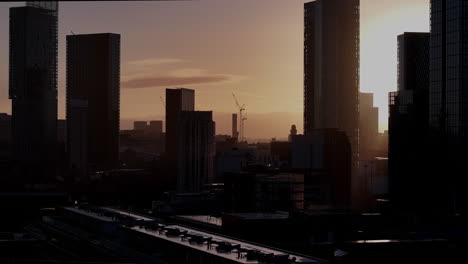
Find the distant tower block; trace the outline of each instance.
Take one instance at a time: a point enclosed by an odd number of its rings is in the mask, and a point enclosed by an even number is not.
[[[289,138],[289,142],[291,142],[292,138],[292,137],[297,135],[297,129],[295,124],[294,124],[291,126],[290,133],[288,140]]]
[[[160,134],[159,135],[163,133],[163,121],[161,120],[152,120],[151,122],[150,120],[149,126],[148,128],[150,133],[156,134]]]
[[[146,130],[148,125],[147,122],[148,121],[134,121],[134,130],[146,131],[144,130]]]
[[[239,126],[237,126],[238,120],[237,122],[238,118],[238,115],[235,113],[233,113],[232,116],[232,137],[234,138],[238,138],[239,134],[237,127]]]

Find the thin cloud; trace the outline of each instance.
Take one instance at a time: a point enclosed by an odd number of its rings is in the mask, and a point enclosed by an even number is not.
[[[150,59],[146,59],[130,61],[127,63],[134,66],[153,66],[167,64],[174,63],[178,63],[183,61],[184,60],[173,58],[148,58]]]
[[[128,89],[151,88],[156,88],[176,86],[183,86],[198,85],[202,84],[206,85],[230,82],[236,82],[244,79],[244,77],[235,75],[220,73],[209,73],[206,69],[198,68],[180,67],[167,71],[162,70],[163,67],[168,64],[175,64],[186,61],[175,58],[150,58],[146,59],[130,61],[126,64],[130,67],[126,70],[127,74],[123,75],[121,81],[121,86]]]
[[[213,75],[211,76],[207,75],[202,76],[197,76],[183,77],[171,76],[151,77],[137,78],[128,80],[122,82],[122,87],[130,89],[147,88],[167,87],[174,86],[186,86],[191,85],[206,84],[219,83],[231,81],[231,76],[227,75]]]

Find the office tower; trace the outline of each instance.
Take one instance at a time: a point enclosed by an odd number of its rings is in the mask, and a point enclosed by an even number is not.
[[[238,123],[238,115],[235,113],[233,113],[232,116],[232,137],[234,138],[238,138],[239,135],[237,123]]]
[[[359,142],[360,152],[359,150],[360,160],[370,160],[374,158],[377,152],[377,142],[379,130],[378,129],[379,109],[376,107],[374,107],[373,97],[373,93],[360,93],[360,107],[359,130],[359,134],[360,138]]]
[[[11,115],[9,115],[5,113],[0,113],[0,160],[7,158],[11,158],[11,129],[12,131],[11,124]]]
[[[53,178],[55,169],[57,131],[57,54],[58,42],[57,38],[58,24],[58,6],[57,1],[28,1],[25,7],[10,8],[9,85],[9,97],[12,101],[12,126],[13,148],[14,157],[17,161],[23,176],[31,175],[36,179],[46,176]]]
[[[468,46],[468,32],[466,28],[468,21],[468,6],[464,0],[431,0],[431,25],[430,48],[430,79],[429,102],[429,116],[434,156],[439,156],[436,161],[441,165],[438,169],[440,173],[446,175],[440,183],[446,191],[441,196],[441,200],[445,200],[446,206],[452,213],[462,210],[468,210],[468,197],[464,188],[468,183],[461,175],[466,174],[467,168],[466,162],[468,155],[468,92],[467,84],[468,80],[468,59],[466,53]]]
[[[148,125],[147,122],[148,121],[134,121],[134,130],[144,131],[146,130]]]
[[[468,79],[468,61],[464,52],[468,47],[468,32],[465,27],[468,22],[468,7],[464,1],[460,0],[431,0],[431,17],[430,58],[431,62],[430,71],[430,122],[431,126],[447,136],[448,140],[453,143],[466,143],[467,139],[468,115],[467,109],[468,105],[468,91],[465,84]]]
[[[211,183],[213,179],[213,165],[215,153],[215,124],[213,121],[211,111],[181,111],[179,117],[177,128],[177,192],[199,192],[204,184]]]
[[[66,141],[67,135],[67,124],[66,120],[62,119],[58,119],[57,122],[57,168],[59,172],[60,176],[66,174],[67,168],[68,168],[66,147],[67,145],[67,139]]]
[[[67,128],[66,120],[60,119],[58,119],[57,122],[57,142],[61,144],[65,144],[66,142],[67,131],[66,126]]]
[[[390,93],[389,112],[389,174],[390,200],[398,212],[408,212],[422,209],[425,204],[431,206],[434,204],[428,202],[433,196],[427,191],[431,181],[431,173],[426,169],[430,166],[427,159],[427,139],[429,124],[429,33],[405,33],[398,36],[398,91]]]
[[[335,128],[346,133],[349,138],[352,147],[353,173],[353,204],[359,207],[359,201],[363,186],[362,179],[358,178],[359,142],[359,70],[360,48],[360,0],[318,0],[304,4],[304,95],[304,134],[309,135],[314,129]]]
[[[0,142],[3,144],[10,143],[11,139],[11,115],[9,115],[5,113],[0,113]]]
[[[69,99],[67,102],[67,140],[68,162],[69,169],[71,178],[75,180],[84,179],[86,178],[88,171],[88,125],[88,101],[84,99]]]
[[[149,122],[149,124],[148,129],[147,127],[149,133],[155,135],[162,135],[163,131],[163,121],[161,120],[153,120]]]
[[[304,199],[305,207],[310,209],[328,207],[335,209],[348,209],[351,205],[351,197],[352,157],[351,147],[348,136],[343,132],[333,129],[318,129],[310,131],[308,135],[297,135],[292,137],[291,148],[291,165],[292,169],[305,172],[308,177],[304,177]]]
[[[299,211],[304,209],[304,175],[299,173],[288,173],[271,170],[272,171],[238,172],[226,172],[224,187],[224,213],[259,213],[283,211],[284,212],[290,212]]]
[[[282,169],[288,169],[290,168],[291,158],[291,140],[289,141],[271,141],[270,146],[270,153],[272,158],[272,162],[271,166]],[[290,134],[290,139],[292,139],[292,137]]]
[[[195,91],[190,89],[180,88],[178,89],[166,89],[166,127],[165,152],[167,171],[167,175],[166,183],[170,189],[176,188],[177,170],[176,172],[177,162],[177,138],[179,117],[182,111],[194,111],[195,99]]]
[[[101,34],[67,35],[67,103],[68,139],[68,152],[72,157],[83,150],[75,141],[87,140],[86,147],[88,168],[92,171],[98,171],[119,168],[119,133],[120,111],[120,34],[103,33]],[[86,122],[87,135],[77,135],[76,129],[82,130],[78,127],[81,122]]]

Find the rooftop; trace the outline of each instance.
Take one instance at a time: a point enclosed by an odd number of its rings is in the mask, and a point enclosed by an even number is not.
[[[67,207],[63,209],[70,211],[99,220],[110,222],[117,222],[122,221],[122,227],[162,240],[207,253],[214,256],[229,260],[235,263],[248,263],[252,264],[261,263],[275,263],[279,264],[290,263],[301,263],[305,264],[320,263],[327,263],[320,259],[303,256],[289,252],[221,235],[179,225],[166,225],[159,223],[154,219],[126,211],[108,207],[96,207],[85,204],[77,207]],[[185,218],[197,220],[212,221],[216,222],[219,218],[210,219],[205,216],[184,216]],[[265,217],[265,214],[253,214],[249,216]],[[135,220],[134,224],[128,225],[126,220]]]
[[[266,220],[264,219],[271,220],[288,219],[289,217],[289,213],[287,212],[276,212],[272,213],[231,213],[226,215],[230,216],[239,217],[239,218],[251,220]]]
[[[109,207],[99,207],[102,209],[111,212],[127,216],[136,219],[134,220],[150,221],[154,221],[155,219],[144,216],[130,212],[122,210]]]
[[[218,226],[222,226],[222,218],[220,217],[216,217],[208,215],[178,215],[175,217],[180,218],[186,220],[204,223],[204,224],[208,224]]]
[[[184,246],[223,258],[228,259],[237,263],[248,263],[252,264],[259,263],[301,263],[305,264],[318,263],[325,263],[325,261],[318,259],[302,256],[287,252],[239,240],[194,229],[177,225],[171,225],[165,226],[160,224],[152,228],[137,226],[129,228],[130,229],[167,241]]]
[[[63,209],[70,211],[80,214],[88,216],[102,221],[111,222],[119,222],[127,220],[140,221],[155,221],[155,219],[136,214],[122,210],[117,209],[108,207],[98,207],[83,205],[75,207],[66,207]]]
[[[113,222],[117,221],[116,219],[110,216],[107,216],[98,211],[90,210],[82,208],[74,207],[65,207],[64,209],[72,212],[90,217],[96,219],[107,222]]]

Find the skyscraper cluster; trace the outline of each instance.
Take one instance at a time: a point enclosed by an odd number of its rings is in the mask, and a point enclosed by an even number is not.
[[[57,120],[57,85],[58,1],[28,1],[26,7],[10,8],[10,98],[12,102],[12,115],[0,113],[0,189],[0,206],[6,213],[1,219],[0,259],[42,262],[37,258],[46,258],[52,262],[95,261],[147,263],[329,263],[306,255],[316,254],[332,263],[389,263],[407,259],[451,261],[463,257],[468,231],[468,201],[466,172],[468,168],[468,0],[431,0],[431,32],[407,32],[398,36],[398,88],[389,94],[389,133],[379,134],[378,111],[373,94],[359,92],[360,22],[360,0],[316,0],[304,4],[304,133],[300,135],[295,124],[283,129],[287,139],[252,143],[244,139],[245,105],[241,105],[233,94],[239,112],[230,116],[230,135],[217,135],[212,111],[196,111],[195,106],[195,90],[186,88],[165,88],[165,130],[163,120],[133,121],[133,130],[120,130],[120,87],[121,35],[113,33],[73,34],[66,36],[66,120]],[[2,171],[12,172],[14,180],[6,181]],[[9,225],[14,226],[14,232],[2,232]],[[282,251],[281,246],[298,252]]]
[[[12,122],[13,156],[20,175],[27,178],[27,183],[47,183],[56,176],[58,167],[62,166],[58,161],[66,161],[70,175],[83,177],[89,172],[119,168],[119,157],[120,87],[120,34],[67,35],[67,94],[66,107],[67,125],[57,122],[57,96],[58,18],[58,1],[28,1],[25,7],[10,8],[10,98],[12,102]],[[64,130],[67,126],[67,136],[60,135],[61,140],[67,139],[66,150],[66,159],[59,152],[57,132]]]
[[[65,174],[70,182],[87,182],[90,175],[121,168],[119,156],[120,104],[120,35],[111,33],[68,35],[66,41],[66,122],[57,123],[57,89],[58,1],[29,1],[25,7],[11,8],[10,15],[10,98],[12,102],[12,130],[14,158],[21,175],[27,175],[31,183],[48,183],[57,176],[58,163],[66,163]],[[215,126],[211,112],[194,111],[195,90],[183,89],[166,89],[166,140],[164,158],[166,171],[163,184],[167,189],[182,192],[199,192],[203,186],[213,180],[213,170]],[[162,136],[162,121],[154,121],[149,124],[136,122],[136,131],[143,130],[150,136]],[[62,147],[57,141],[57,131],[65,131],[59,138],[67,143]]]
[[[59,165],[65,161],[67,174],[74,179],[86,179],[90,174],[122,168],[119,143],[120,117],[120,35],[111,33],[68,35],[66,41],[66,122],[57,120],[58,1],[28,1],[25,7],[10,8],[10,43],[9,96],[12,101],[11,134],[2,135],[3,139],[11,137],[12,156],[18,173],[35,182],[47,182],[47,178],[56,178]],[[467,169],[468,148],[468,94],[466,87],[468,80],[468,5],[462,0],[431,0],[431,33],[408,32],[398,36],[398,90],[389,94],[389,144],[390,202],[403,211],[410,211],[417,207],[423,210],[435,209],[456,212],[468,206],[468,198],[463,189],[468,180],[458,175]],[[360,0],[317,0],[304,4],[304,135],[298,135],[296,127],[292,126],[288,142],[276,142],[274,150],[284,168],[293,168],[297,162],[309,165],[299,166],[304,173],[305,197],[311,197],[315,187],[325,182],[317,179],[333,178],[329,194],[338,192],[337,184],[343,184],[339,200],[342,208],[346,203],[355,208],[365,208],[370,184],[367,169],[378,154],[378,110],[373,104],[373,95],[359,92],[360,22]],[[135,131],[143,131],[141,135],[157,134],[160,139],[164,138],[164,153],[150,153],[164,170],[160,181],[167,189],[179,192],[200,192],[204,185],[213,183],[215,173],[215,125],[212,112],[195,110],[195,91],[187,88],[166,89],[166,129],[163,137],[162,121],[135,122]],[[238,104],[241,115],[233,114],[231,138],[226,145],[238,147],[237,138],[242,137],[243,107]],[[271,167],[271,149],[263,151],[260,147],[254,155],[266,165]],[[338,173],[332,165],[345,168]],[[5,117],[4,124],[10,124],[10,119]],[[350,159],[341,154],[350,152]],[[435,191],[439,194],[436,198],[431,196]],[[314,203],[313,198],[304,205]],[[245,165],[235,164],[237,169]],[[418,188],[423,182],[426,188]],[[318,168],[311,164],[322,164]]]
[[[468,125],[468,92],[466,82],[468,75],[468,59],[466,51],[468,47],[467,23],[468,19],[468,5],[465,1],[453,0],[431,0],[431,33],[406,33],[398,37],[399,49],[399,80],[398,92],[390,94],[389,145],[390,179],[391,195],[397,211],[417,211],[421,213],[454,214],[468,210],[468,197],[464,188],[468,182],[464,176],[467,168],[466,162],[468,157],[467,145],[468,141],[467,129]]]

